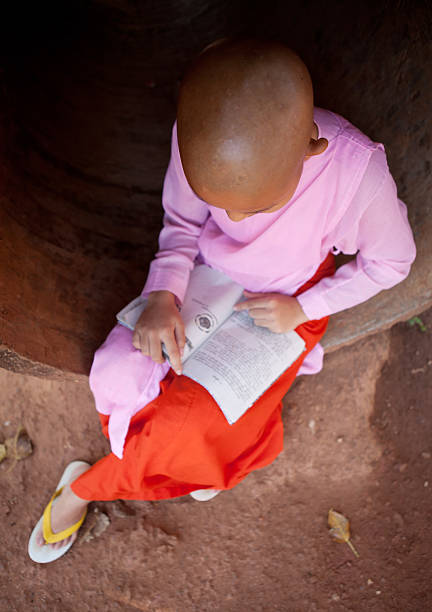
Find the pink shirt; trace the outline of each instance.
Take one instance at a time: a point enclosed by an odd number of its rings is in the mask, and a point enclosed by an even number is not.
[[[357,255],[355,260],[339,268],[334,276],[325,278],[297,298],[309,319],[317,319],[356,305],[403,280],[407,276],[415,254],[415,247],[404,204],[397,197],[396,187],[388,168],[383,145],[374,143],[343,118],[331,112],[316,107],[314,117],[320,136],[328,139],[329,145],[324,153],[306,160],[298,187],[290,200],[280,210],[270,213],[258,213],[239,222],[230,221],[224,210],[210,206],[194,194],[185,177],[180,159],[175,125],[173,129],[171,158],[165,179],[163,192],[164,224],[159,240],[160,248],[151,266],[143,294],[158,290],[170,290],[182,301],[196,259],[222,271],[250,291],[292,294],[311,277],[330,251]],[[116,327],[96,356],[90,377],[98,411],[110,415],[109,434],[112,451],[121,458],[131,416],[159,394],[159,384],[169,369],[168,363],[157,364],[132,347],[130,331]],[[323,349],[318,344],[307,356],[298,374],[318,372],[322,368]],[[125,369],[125,374],[118,374],[119,358]],[[112,377],[106,363],[112,363],[116,373]]]
[[[415,247],[404,204],[398,199],[395,183],[389,171],[383,145],[374,143],[341,116],[315,107],[314,118],[321,136],[330,141],[326,151],[305,161],[302,176],[294,194],[284,207],[273,213],[258,213],[239,222],[231,221],[224,210],[208,205],[191,190],[183,171],[177,142],[176,125],[173,130],[171,158],[165,179],[163,192],[164,224],[159,240],[160,248],[151,266],[143,294],[162,289],[170,290],[182,301],[195,258],[222,271],[250,291],[292,294],[311,277],[330,251],[357,255],[356,260],[339,268],[333,277],[326,278],[297,298],[309,319],[317,319],[353,306],[396,284],[405,278],[415,257]]]

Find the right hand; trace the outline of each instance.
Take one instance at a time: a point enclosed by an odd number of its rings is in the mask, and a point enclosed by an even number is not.
[[[132,340],[133,346],[156,362],[162,364],[165,360],[162,353],[161,343],[163,343],[171,364],[177,374],[181,374],[181,357],[185,344],[185,337],[184,324],[176,305],[174,294],[168,291],[156,291],[149,294],[147,305],[136,324]]]

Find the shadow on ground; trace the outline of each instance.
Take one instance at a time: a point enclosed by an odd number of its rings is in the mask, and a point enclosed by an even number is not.
[[[430,417],[432,357],[432,309],[421,316],[427,331],[403,324],[327,356],[324,370],[315,377],[299,379],[285,400],[285,450],[272,465],[253,474],[233,490],[203,504],[184,497],[168,502],[93,503],[83,533],[105,513],[110,523],[102,534],[86,542],[82,536],[67,555],[51,565],[39,566],[27,559],[27,539],[66,463],[75,458],[94,461],[108,450],[100,431],[90,394],[83,381],[47,381],[0,370],[0,441],[14,433],[23,423],[34,443],[34,453],[11,469],[9,459],[0,465],[0,513],[2,528],[0,554],[0,612],[30,610],[92,611],[170,611],[255,612],[270,611],[307,612],[317,610],[388,612],[397,609],[412,612],[429,609],[432,604],[430,558],[432,539],[428,522],[432,484],[432,421]],[[331,506],[350,517],[354,544],[361,555],[357,560],[346,545],[332,542],[327,535],[326,516]]]

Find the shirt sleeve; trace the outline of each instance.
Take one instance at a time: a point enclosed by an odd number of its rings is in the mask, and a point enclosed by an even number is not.
[[[162,200],[164,210],[163,227],[159,236],[159,249],[150,265],[149,274],[141,295],[146,296],[152,291],[165,290],[171,291],[182,302],[198,250],[198,239],[209,213],[207,204],[195,195],[188,183],[183,170],[178,149],[176,125],[174,125],[172,136],[171,157],[164,181]]]
[[[415,244],[409,223],[405,204],[397,198],[396,186],[385,161],[384,170],[379,155],[386,157],[382,151],[373,154],[359,189],[353,199],[353,203],[345,221],[341,224],[342,232],[336,233],[334,245],[336,252],[351,254],[357,253],[356,259],[340,267],[332,277],[325,278],[297,298],[308,319],[318,319],[354,306],[365,301],[376,294],[397,284],[407,277],[416,254]],[[358,215],[357,210],[363,211]]]

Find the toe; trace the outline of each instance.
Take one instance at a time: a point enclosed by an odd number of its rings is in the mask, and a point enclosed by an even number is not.
[[[45,540],[43,536],[42,530],[39,530],[36,536],[36,542],[38,546],[42,546],[45,544]]]
[[[66,538],[58,543],[57,549],[59,549],[63,548],[68,544],[69,540],[69,538]]]
[[[72,535],[67,538],[59,542],[56,547],[58,549],[62,548],[73,542],[74,537]]]

